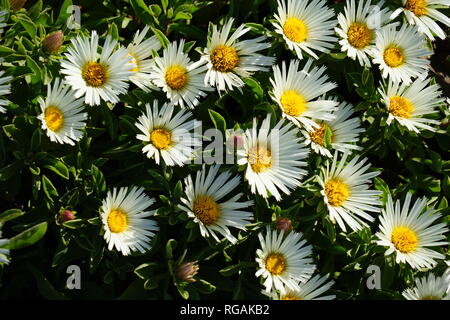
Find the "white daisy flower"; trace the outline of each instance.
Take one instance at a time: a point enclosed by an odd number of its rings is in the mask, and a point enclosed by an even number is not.
[[[394,82],[402,82],[405,84],[411,84],[411,78],[418,77],[422,79],[426,78],[429,62],[426,57],[434,53],[426,47],[427,43],[425,38],[422,34],[418,32],[416,28],[405,24],[401,26],[400,30],[397,30],[397,24],[390,24],[376,31],[376,45],[372,52],[373,56],[373,62],[379,65],[383,79],[388,77]]]
[[[10,250],[2,248],[5,246],[10,242],[8,241],[10,240],[1,238],[1,230],[0,233],[0,264],[9,264],[10,261],[8,255],[9,255],[9,251]]]
[[[84,96],[86,104],[93,105],[100,105],[101,99],[114,103],[119,102],[119,94],[127,94],[128,86],[127,80],[133,75],[133,63],[126,49],[122,47],[113,53],[117,41],[107,36],[100,56],[98,56],[98,42],[99,38],[96,31],[92,31],[91,38],[78,36],[79,37],[71,39],[72,47],[67,48],[69,53],[65,54],[67,60],[61,60],[62,73],[65,74],[65,79],[75,92],[77,98]]]
[[[0,34],[4,32],[3,28],[7,25],[5,22],[6,18],[5,20],[6,17],[5,17],[8,13],[8,11],[6,10],[1,10],[0,13]]]
[[[310,131],[320,126],[313,119],[326,121],[330,121],[336,118],[332,114],[339,102],[331,100],[321,99],[313,100],[322,95],[335,88],[336,84],[328,81],[328,77],[325,73],[326,67],[312,67],[313,59],[308,59],[303,69],[299,71],[299,60],[291,60],[288,68],[283,61],[281,71],[278,66],[273,66],[274,76],[270,80],[273,87],[273,91],[271,95],[272,99],[278,104],[282,111],[283,116],[298,126],[303,126]]]
[[[449,241],[441,241],[446,239],[445,234],[448,230],[445,223],[432,224],[442,216],[433,209],[427,210],[423,212],[427,203],[426,198],[418,199],[410,210],[411,194],[408,193],[402,208],[399,200],[396,201],[395,206],[390,195],[389,195],[386,208],[382,210],[382,214],[380,218],[380,231],[376,235],[378,238],[377,244],[389,247],[384,255],[396,254],[396,263],[408,263],[413,269],[426,268],[433,268],[437,263],[434,259],[445,259],[444,255],[428,248],[438,246],[447,245]]]
[[[216,25],[213,26],[211,37],[208,39],[207,46],[204,50],[201,60],[206,62],[208,70],[205,76],[204,81],[205,85],[210,85],[217,88],[218,92],[235,87],[239,88],[245,85],[241,78],[250,77],[255,71],[268,71],[270,66],[274,64],[275,58],[262,55],[256,52],[269,48],[271,45],[271,42],[261,42],[267,39],[264,35],[254,39],[239,41],[239,38],[252,29],[240,25],[231,36],[229,35],[234,21],[231,17],[219,32]]]
[[[270,230],[267,226],[265,239],[261,231],[258,235],[262,249],[257,249],[256,254],[256,261],[259,266],[255,276],[265,278],[264,285],[266,292],[270,292],[272,288],[282,291],[288,289],[299,291],[299,282],[306,282],[311,276],[316,268],[310,255],[312,254],[312,245],[306,245],[306,240],[302,239],[303,234],[292,231],[286,235],[284,231],[279,232],[275,230]]]
[[[243,148],[237,149],[238,160],[238,164],[247,166],[245,175],[246,179],[250,185],[252,193],[257,193],[266,198],[271,194],[278,201],[282,199],[279,190],[283,193],[290,194],[290,190],[300,186],[302,177],[308,172],[301,167],[307,166],[305,160],[308,155],[308,151],[297,136],[297,131],[293,128],[291,124],[287,124],[282,120],[277,123],[273,129],[270,128],[270,113],[263,122],[259,131],[257,128],[256,117],[253,121],[253,128],[246,130]]]
[[[319,123],[320,127],[309,131],[302,130],[302,132],[305,137],[305,144],[310,145],[314,152],[328,157],[332,157],[331,151],[327,149],[325,145],[326,134],[326,130],[329,129],[331,134],[331,148],[338,151],[347,152],[354,150],[362,150],[362,148],[352,143],[359,141],[359,134],[365,130],[360,127],[360,120],[357,116],[350,118],[354,110],[353,104],[342,102],[333,113],[337,117],[330,121],[324,121]]]
[[[42,129],[46,131],[47,135],[51,141],[62,144],[68,144],[73,145],[83,137],[83,130],[86,125],[87,114],[82,112],[83,108],[83,99],[76,99],[73,92],[70,87],[64,84],[58,77],[52,86],[47,85],[47,96],[45,100],[40,96],[38,99],[42,113],[37,117],[42,123]]]
[[[232,235],[229,228],[234,227],[242,230],[246,230],[245,226],[253,220],[253,214],[249,211],[243,210],[253,205],[253,201],[237,201],[243,196],[243,192],[231,196],[232,191],[241,184],[241,180],[239,176],[234,176],[229,172],[223,172],[219,174],[220,165],[214,165],[207,170],[204,165],[201,171],[197,173],[194,181],[190,174],[185,180],[185,196],[180,200],[183,204],[178,206],[183,210],[199,225],[201,234],[205,238],[211,236],[217,241],[220,241],[217,233],[223,236],[232,243],[237,243],[237,238]]]
[[[371,4],[372,0],[359,0],[356,6],[355,0],[346,1],[344,12],[338,15],[339,26],[334,29],[342,39],[339,43],[343,52],[347,52],[347,56],[354,60],[358,60],[360,65],[369,67],[371,66],[369,56],[375,42],[375,31],[385,25],[389,20],[389,13],[387,8],[382,8],[384,0],[375,5]]]
[[[325,0],[278,0],[278,11],[274,18],[278,21],[274,24],[276,32],[282,35],[290,50],[294,51],[299,59],[303,59],[302,50],[317,60],[319,56],[312,50],[328,53],[333,48],[337,38],[335,37],[334,28],[337,22],[334,18],[335,16],[334,10],[328,8]]]
[[[404,13],[409,24],[417,26],[419,31],[425,34],[431,41],[435,40],[433,33],[440,38],[445,40],[446,34],[438,24],[436,21],[441,22],[450,28],[450,18],[446,15],[438,11],[437,9],[443,6],[450,6],[450,0],[402,0],[403,7],[399,8],[392,13],[391,19],[395,19],[402,11]]]
[[[402,295],[408,300],[450,300],[450,297],[447,293],[447,288],[449,287],[450,283],[445,277],[436,277],[433,273],[429,273],[427,277],[423,277],[415,279],[416,287],[407,289],[403,291]]]
[[[152,51],[157,51],[161,49],[161,44],[157,37],[153,36],[145,40],[144,39],[151,27],[146,26],[141,32],[137,31],[132,42],[127,47],[128,54],[131,58],[130,62],[132,67],[131,71],[133,72],[130,78],[130,81],[143,90],[148,92],[150,88],[154,88],[151,82],[151,75],[153,62],[152,59],[147,59],[152,56]]]
[[[389,82],[387,87],[378,89],[382,96],[383,102],[389,113],[387,121],[388,126],[395,119],[409,130],[419,133],[419,129],[424,129],[432,131],[438,130],[434,126],[439,125],[439,121],[434,120],[422,117],[425,115],[431,114],[437,111],[436,107],[446,100],[440,97],[441,93],[440,88],[437,84],[430,84],[430,79],[422,80],[419,78],[409,85]]]
[[[367,163],[367,158],[361,159],[358,155],[353,157],[348,163],[346,163],[349,153],[345,152],[339,162],[339,153],[335,151],[331,168],[328,160],[326,170],[322,167],[322,173],[318,178],[320,184],[322,188],[321,193],[327,206],[331,221],[338,224],[343,231],[347,233],[346,224],[354,231],[358,231],[369,225],[365,221],[374,221],[373,217],[366,212],[372,212],[376,213],[380,212],[380,201],[379,196],[382,191],[374,190],[369,190],[369,184],[374,177],[380,174],[380,172],[367,172],[371,164]]]
[[[154,84],[165,92],[170,102],[183,108],[186,106],[192,108],[199,104],[199,98],[207,95],[205,91],[210,91],[214,90],[203,83],[205,72],[207,69],[203,61],[192,62],[187,54],[183,52],[184,44],[184,40],[181,40],[179,44],[173,41],[168,47],[164,49],[162,57],[155,57],[151,77]]]
[[[154,157],[157,164],[161,162],[160,157],[169,166],[182,166],[193,158],[195,149],[202,144],[198,136],[193,133],[193,130],[202,124],[194,120],[188,120],[192,117],[192,113],[186,110],[182,110],[174,114],[174,107],[170,104],[164,104],[159,111],[158,101],[154,100],[152,109],[150,104],[146,104],[146,113],[140,116],[135,125],[142,132],[135,137],[147,144],[143,147],[142,152],[147,154],[148,159]]]
[[[327,277],[325,276],[315,275],[309,279],[304,283],[298,283],[298,289],[294,290],[286,287],[282,290],[278,291],[273,291],[267,294],[264,290],[262,293],[268,296],[273,300],[333,300],[337,296],[333,295],[321,296],[322,294],[330,289],[335,282],[332,280],[327,282]]]
[[[155,233],[159,229],[156,222],[146,218],[152,216],[155,212],[154,210],[150,211],[145,211],[156,201],[152,198],[149,198],[144,192],[143,188],[132,187],[130,191],[128,187],[118,189],[114,188],[112,192],[108,191],[107,197],[102,201],[101,214],[103,225],[105,231],[104,238],[108,244],[108,249],[112,250],[114,247],[124,255],[128,255],[132,252],[137,251],[143,253],[150,248],[150,242]]]
[[[0,97],[11,93],[11,86],[9,82],[13,79],[12,76],[2,77],[5,72],[4,71],[0,71]],[[0,98],[0,113],[2,113],[6,112],[6,109],[1,106],[6,106],[10,103],[6,100]],[[2,61],[1,59],[0,62]]]

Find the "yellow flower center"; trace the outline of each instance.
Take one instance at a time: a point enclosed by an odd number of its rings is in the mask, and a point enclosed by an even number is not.
[[[286,260],[282,254],[276,253],[271,253],[266,257],[265,261],[265,265],[266,269],[272,274],[277,275],[283,274],[282,273],[287,269]]]
[[[100,87],[104,85],[107,81],[109,77],[107,67],[103,64],[95,62],[88,62],[82,69],[82,77],[86,84],[92,87]]]
[[[328,201],[329,204],[336,207],[341,206],[348,198],[350,194],[349,188],[347,184],[344,183],[341,179],[337,178],[334,178],[326,182],[325,187],[325,193],[327,197]]]
[[[188,81],[188,77],[187,70],[183,66],[177,65],[172,65],[166,70],[165,79],[167,84],[171,89],[175,90],[179,90],[185,87]]]
[[[109,214],[107,220],[108,225],[109,229],[112,233],[119,233],[124,232],[128,225],[128,217],[126,213],[120,209],[113,209]]]
[[[151,131],[150,136],[150,140],[154,147],[160,150],[164,150],[168,149],[172,142],[172,138],[171,140],[172,135],[170,131],[163,128],[159,128]]]
[[[44,114],[45,118],[45,122],[47,126],[51,131],[56,132],[57,132],[63,127],[64,123],[64,115],[60,109],[54,106],[48,106],[45,110]]]
[[[389,67],[393,67],[394,68],[399,66],[403,64],[405,59],[402,49],[394,45],[389,47],[384,51],[383,58],[385,62]]]
[[[410,100],[406,98],[399,96],[392,96],[394,97],[390,97],[390,99],[389,112],[396,117],[409,118],[414,110],[414,107]]]
[[[367,26],[365,23],[361,22],[354,22],[349,28],[347,34],[348,38],[348,42],[354,47],[360,49],[364,48],[369,45],[373,37],[372,32]]]
[[[224,45],[220,45],[214,49],[210,56],[211,62],[215,70],[222,72],[228,72],[232,70],[238,66],[240,59],[236,49]]]
[[[433,296],[429,295],[431,296],[426,296],[421,299],[422,300],[441,300],[441,299],[435,296]]]
[[[129,51],[129,56],[130,58],[129,63],[135,66],[131,71],[135,72],[139,72],[140,68],[140,64],[138,59],[136,55],[130,52]]]
[[[220,217],[221,211],[219,204],[211,197],[206,195],[204,196],[200,196],[195,199],[193,206],[193,211],[195,215],[204,225],[209,226],[215,224]]]
[[[280,99],[280,102],[282,106],[284,112],[289,115],[295,117],[297,117],[304,113],[307,110],[306,101],[303,96],[297,93],[296,91],[292,90],[286,90],[282,95]]]
[[[405,5],[405,9],[410,11],[414,13],[417,16],[421,16],[427,14],[427,1],[425,0],[407,0],[406,4]]]
[[[292,293],[288,293],[290,294],[286,294],[282,296],[280,300],[304,300],[302,299],[298,296]]]
[[[290,17],[292,18],[287,19],[283,27],[283,31],[286,37],[290,40],[297,43],[303,42],[307,37],[308,30],[306,25],[303,21],[296,18]]]
[[[266,171],[270,168],[272,164],[271,159],[271,151],[264,147],[257,146],[252,149],[249,153],[248,158],[248,162],[250,163],[251,167],[254,172],[259,173]]]
[[[326,145],[325,144],[325,135],[327,128],[330,128],[331,131],[331,129],[327,124],[323,123],[322,123],[320,128],[316,128],[314,132],[309,132],[310,138],[313,142],[322,146]],[[334,142],[334,136],[332,133],[331,137],[331,141]]]
[[[412,230],[407,227],[397,227],[392,231],[391,240],[394,245],[396,249],[403,253],[409,253],[415,251],[418,245],[418,239],[416,233]]]

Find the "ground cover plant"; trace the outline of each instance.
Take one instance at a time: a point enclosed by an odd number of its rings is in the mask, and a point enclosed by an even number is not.
[[[0,0],[0,299],[244,299],[304,300],[311,299],[450,299],[450,280],[448,244],[450,185],[450,110],[449,1],[445,0],[249,0],[245,1],[147,0]]]

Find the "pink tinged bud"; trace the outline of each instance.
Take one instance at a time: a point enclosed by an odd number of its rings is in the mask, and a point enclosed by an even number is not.
[[[194,276],[198,273],[199,267],[196,260],[193,262],[187,262],[180,264],[176,270],[176,275],[180,280],[188,282],[195,282]]]
[[[276,225],[278,230],[281,231],[288,232],[292,230],[292,221],[289,219],[285,218],[281,218],[277,220]]]
[[[60,213],[60,218],[61,222],[64,222],[69,221],[75,219],[75,216],[73,211],[67,210],[65,210]]]
[[[57,53],[61,47],[64,41],[64,36],[63,32],[60,30],[58,31],[53,33],[49,35],[45,38],[43,42],[43,46],[44,50],[50,53]]]
[[[10,0],[10,6],[12,10],[16,11],[22,9],[26,2],[26,0]]]

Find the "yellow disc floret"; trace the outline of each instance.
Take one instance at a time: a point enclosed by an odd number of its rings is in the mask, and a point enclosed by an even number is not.
[[[126,230],[126,229],[128,225],[128,217],[126,213],[123,210],[119,209],[113,209],[109,214],[107,218],[107,222],[109,229],[112,233],[120,233]]]
[[[279,275],[283,273],[286,269],[287,265],[285,257],[281,254],[277,253],[271,253],[266,257],[265,262],[265,267],[271,274],[275,275]]]
[[[169,87],[174,90],[178,90],[183,89],[186,85],[188,81],[188,75],[187,70],[183,66],[177,65],[172,65],[166,70],[165,77],[166,82]]]
[[[394,45],[389,47],[385,50],[383,54],[383,58],[385,62],[388,66],[393,68],[401,66],[404,63],[405,57],[402,49],[397,46]]]
[[[396,249],[403,253],[409,253],[415,251],[418,246],[418,238],[415,232],[409,228],[400,226],[402,227],[397,227],[392,231],[391,240]]]
[[[348,198],[350,194],[349,188],[347,184],[342,181],[342,179],[338,178],[335,178],[328,180],[325,185],[325,193],[327,197],[328,201],[329,204],[336,207],[341,206]]]
[[[427,1],[425,0],[407,0],[404,7],[408,10],[412,12],[417,16],[421,16],[427,14]]]
[[[390,97],[390,99],[389,112],[393,115],[397,117],[408,118],[410,118],[412,113],[414,112],[414,107],[410,100],[406,98],[399,96],[392,96],[394,97]]]
[[[47,126],[51,131],[56,132],[57,132],[63,127],[64,123],[64,115],[60,109],[54,106],[48,106],[45,110],[44,114],[45,122]]]
[[[266,148],[261,146],[257,146],[252,149],[249,153],[248,157],[248,161],[250,164],[253,171],[257,173],[261,173],[266,171],[272,166],[271,155],[271,151]]]
[[[172,135],[170,131],[166,129],[162,128],[157,128],[159,129],[155,129],[150,132],[150,141],[153,145],[156,148],[160,150],[164,150],[168,149],[172,142]]]
[[[102,87],[107,81],[109,76],[107,67],[104,64],[95,62],[88,62],[82,69],[82,77],[88,86],[95,87]]]
[[[195,199],[193,206],[193,211],[195,215],[204,225],[208,226],[212,225],[216,223],[220,217],[221,213],[220,206],[212,197],[204,195],[205,196],[200,196]]]
[[[283,27],[283,31],[285,36],[290,40],[297,43],[300,43],[306,40],[307,36],[307,32],[308,32],[306,24],[301,20],[293,17],[292,17],[288,19],[287,19]]]
[[[366,47],[369,45],[373,38],[372,31],[368,28],[366,23],[361,22],[355,22],[350,25],[347,34],[349,44],[356,48],[361,49]]]
[[[306,101],[302,95],[293,90],[287,90],[281,95],[280,102],[281,104],[284,112],[289,115],[295,117],[297,117],[304,113],[307,109]]]
[[[214,49],[210,56],[211,62],[215,70],[222,72],[227,72],[231,71],[237,67],[240,61],[240,59],[236,49],[225,45],[220,45]]]

